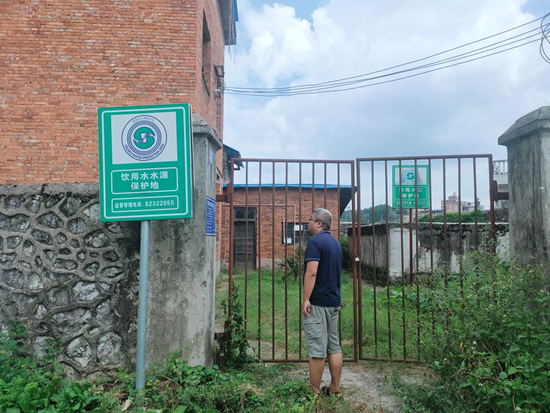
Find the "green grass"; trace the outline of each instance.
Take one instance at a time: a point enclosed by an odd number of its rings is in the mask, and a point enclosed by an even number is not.
[[[262,360],[282,358],[286,359],[307,358],[307,351],[301,323],[301,286],[298,280],[289,279],[285,284],[284,271],[263,268],[260,277],[258,271],[249,271],[246,278],[244,273],[235,271],[234,276],[234,285],[239,288],[240,299],[246,308],[246,327],[249,339]],[[374,302],[375,294],[372,286],[362,283],[362,338],[358,341],[362,346],[362,357],[390,358],[390,339],[391,341],[391,358],[396,359],[404,358],[403,315],[405,315],[405,328],[406,356],[410,359],[418,359],[418,328],[416,304],[416,287],[405,287],[405,303],[403,311],[402,287],[389,287],[389,302],[390,322],[388,327],[388,290],[384,287],[376,287],[376,312]],[[353,281],[351,273],[343,273],[341,287],[342,302],[341,321],[341,342],[344,357],[354,357],[354,340]],[[227,300],[227,291],[217,293],[218,308],[222,300]],[[227,281],[227,274],[221,274],[222,281]],[[358,326],[360,316],[358,311],[356,321]],[[421,293],[420,300],[424,299]]]
[[[136,377],[134,373],[123,370],[102,374],[88,380],[70,380],[65,377],[61,365],[54,359],[59,350],[54,343],[49,343],[46,360],[38,360],[24,344],[27,334],[21,323],[8,323],[9,331],[0,331],[0,413],[114,413],[124,411],[128,413],[311,413],[340,413],[357,412],[374,413],[377,409],[359,402],[326,397],[316,397],[302,374],[300,366],[277,363],[274,367],[252,362],[238,370],[223,370],[217,367],[188,366],[186,361],[175,354],[165,363],[156,363],[147,370],[145,387],[139,394],[135,388]]]

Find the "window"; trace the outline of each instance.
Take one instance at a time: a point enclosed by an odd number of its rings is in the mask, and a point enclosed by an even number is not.
[[[235,221],[240,220],[245,220],[246,208],[235,208],[234,211],[234,219]],[[248,220],[252,221],[256,219],[256,208],[250,207],[248,209]]]
[[[301,235],[301,240],[302,244],[306,244],[311,237],[311,233],[307,229],[308,222],[303,223],[286,223],[282,223],[282,244],[294,245],[298,245],[300,242],[300,233]]]
[[[202,77],[203,83],[206,89],[208,96],[210,96],[209,88],[211,76],[212,59],[211,52],[211,39],[205,14],[203,13],[203,27],[202,50]]]

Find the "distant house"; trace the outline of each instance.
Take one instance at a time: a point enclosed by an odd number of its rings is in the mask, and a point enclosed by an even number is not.
[[[258,264],[263,267],[275,265],[287,255],[292,256],[300,243],[305,244],[311,235],[307,229],[308,219],[314,208],[326,208],[334,215],[331,231],[335,237],[339,238],[340,217],[351,200],[352,194],[351,186],[340,185],[306,184],[274,184],[250,185],[234,184],[234,216],[229,217],[229,203],[223,204],[220,232],[222,266],[227,266],[229,262],[229,230],[230,218],[234,224],[234,261],[236,267],[244,268],[246,263],[249,268],[257,268]],[[223,190],[227,193],[227,187]]]
[[[452,196],[451,194],[446,201],[441,201],[441,209],[446,211],[446,213],[453,212],[457,213],[460,211],[463,213],[474,211],[476,208],[479,209],[481,208],[480,203],[478,198],[477,203],[477,207],[474,202],[462,201],[461,199],[459,203],[459,198],[454,191]]]

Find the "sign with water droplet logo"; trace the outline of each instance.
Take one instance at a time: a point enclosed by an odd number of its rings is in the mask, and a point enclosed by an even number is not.
[[[429,167],[428,165],[394,165],[392,171],[393,192],[392,190],[393,199],[392,208],[414,209],[425,209],[430,208]]]
[[[100,191],[101,221],[113,221],[190,218],[193,216],[193,196],[192,139],[191,106],[187,104],[98,108]]]

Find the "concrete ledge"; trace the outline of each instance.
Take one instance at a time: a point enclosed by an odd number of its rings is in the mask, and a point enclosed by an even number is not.
[[[193,135],[206,135],[211,141],[213,147],[212,149],[216,151],[222,148],[223,146],[222,142],[214,130],[200,115],[196,114],[192,114]]]
[[[514,140],[528,136],[541,130],[550,130],[550,106],[545,106],[533,111],[517,120],[507,131],[498,138],[498,144],[506,146],[512,143]]]
[[[458,232],[459,223],[455,222],[447,222],[446,224],[439,222],[432,222],[432,228],[434,235],[441,233],[443,231],[445,226],[449,232]],[[385,236],[387,232],[396,229],[401,230],[401,223],[389,223],[386,230],[386,223],[377,223],[374,228],[375,236]],[[363,224],[360,228],[360,236],[372,236],[373,230],[372,224]],[[507,222],[495,222],[495,229],[496,233],[507,232],[508,224]],[[462,231],[466,232],[475,230],[475,223],[465,222],[461,222]],[[479,222],[477,224],[479,232],[485,232],[490,231],[490,222]],[[430,230],[430,222],[418,222],[418,232],[425,232]],[[403,223],[403,231],[409,231],[409,223]],[[347,231],[348,236],[352,236],[352,229],[350,226]],[[416,232],[416,225],[415,223],[413,231]]]
[[[0,196],[21,195],[53,195],[71,193],[87,196],[95,197],[99,197],[99,183],[65,183],[61,184],[41,184],[43,185],[36,184],[14,185],[0,185]]]

